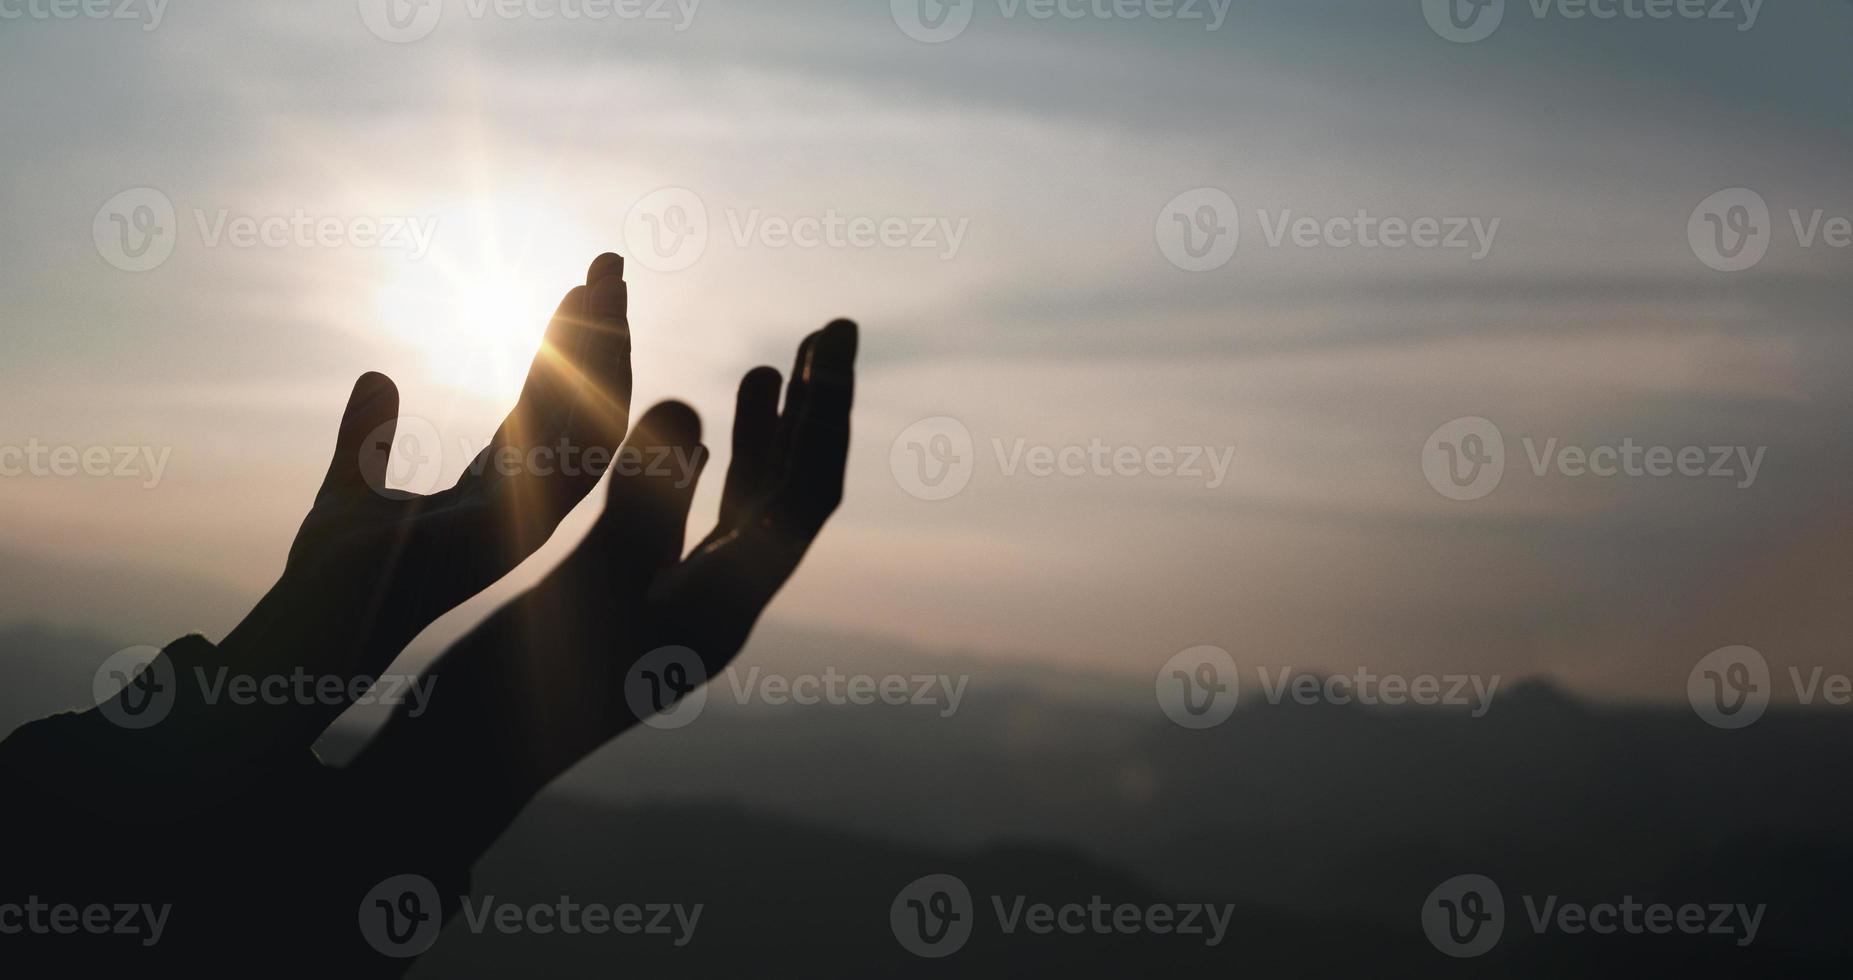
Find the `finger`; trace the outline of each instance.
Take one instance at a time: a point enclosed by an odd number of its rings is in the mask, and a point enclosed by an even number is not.
[[[738,390],[732,438],[732,454],[721,501],[718,534],[736,528],[744,520],[747,506],[753,498],[767,488],[775,472],[777,439],[779,425],[778,404],[782,380],[777,370],[769,367],[758,367],[743,378]]]
[[[399,411],[399,396],[395,384],[384,374],[369,372],[360,377],[355,384],[339,427],[335,451],[318,497],[332,493],[352,492],[361,488],[383,489],[386,470],[396,432],[396,422]]]
[[[550,528],[596,485],[627,430],[632,383],[627,287],[623,279],[623,260],[612,253],[595,259],[587,273],[588,285],[572,289],[562,302],[533,361],[523,393],[487,451],[491,460],[512,448],[519,459],[533,459],[536,450],[546,452],[549,466],[518,468],[512,477],[498,467],[472,467],[484,478],[503,483],[522,498],[522,510]]]
[[[614,253],[606,252],[594,259],[589,268],[585,285],[594,286],[606,276],[615,275],[622,278],[624,266],[624,261],[622,257]]]
[[[792,575],[823,523],[841,500],[849,433],[849,414],[853,401],[853,367],[859,335],[855,324],[839,320],[804,342],[780,431],[789,434],[791,450],[769,505],[770,520],[740,528],[737,533],[715,536],[654,587],[651,595],[671,633],[668,642],[679,642],[721,662],[741,647],[765,607]]]
[[[788,464],[792,447],[795,440],[797,420],[802,413],[808,397],[808,384],[805,377],[805,366],[810,357],[812,349],[821,336],[821,330],[806,336],[799,346],[788,381],[774,452],[775,464],[781,473]]]
[[[675,564],[682,555],[690,505],[708,453],[701,443],[701,423],[697,412],[683,403],[671,401],[652,407],[626,441],[617,458],[605,508],[584,549],[614,577],[619,589],[627,582],[648,582],[660,571]]]
[[[849,320],[837,320],[815,336],[802,367],[804,374],[804,398],[792,427],[792,445],[781,484],[775,492],[774,513],[796,522],[792,530],[805,539],[813,536],[841,502],[850,436],[850,421],[854,392],[854,365],[859,342],[859,327]]]

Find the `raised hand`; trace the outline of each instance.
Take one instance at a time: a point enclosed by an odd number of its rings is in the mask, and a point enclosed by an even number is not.
[[[732,456],[716,528],[684,559],[684,528],[705,451],[696,413],[678,402],[661,404],[645,415],[623,448],[600,520],[576,550],[537,587],[509,603],[452,648],[430,669],[439,691],[421,717],[398,713],[350,771],[413,808],[409,820],[428,816],[454,838],[450,845],[465,860],[486,847],[540,789],[590,752],[640,720],[625,696],[625,677],[641,657],[670,645],[693,649],[710,678],[737,656],[759,615],[792,573],[842,496],[858,335],[856,325],[840,320],[804,340],[780,412],[778,371],[761,367],[747,374],[738,389]]]
[[[562,518],[598,483],[627,431],[632,384],[627,288],[620,256],[605,253],[592,263],[583,286],[573,288],[559,305],[517,403],[491,442],[454,487],[426,497],[387,489],[384,481],[399,412],[398,390],[385,375],[367,374],[356,384],[339,429],[335,453],[313,507],[300,528],[281,578],[242,624],[221,645],[222,656],[250,673],[275,676],[301,668],[313,675],[351,677],[376,675],[413,637],[436,618],[496,581],[543,544]],[[293,706],[285,711],[252,712],[259,742],[299,742],[317,735],[342,709],[320,704]],[[493,465],[498,456],[562,446],[571,449],[545,473]]]

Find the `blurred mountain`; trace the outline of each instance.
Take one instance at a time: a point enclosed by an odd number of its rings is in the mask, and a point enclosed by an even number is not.
[[[230,586],[173,571],[58,560],[14,550],[0,551],[0,624],[28,622],[114,637],[125,645],[146,644],[160,646],[188,632],[201,632],[216,639],[236,625],[268,583],[254,583],[246,594]]]
[[[699,943],[679,950],[646,939],[453,933],[419,976],[504,976],[545,963],[547,975],[585,976],[632,968],[688,975],[908,976],[940,965],[968,975],[1177,973],[1196,976],[1247,968],[1269,976],[1327,976],[1359,969],[1383,976],[1842,975],[1853,956],[1843,925],[1853,914],[1853,855],[1845,828],[1853,800],[1844,760],[1853,756],[1853,714],[1777,707],[1746,730],[1713,730],[1688,709],[1586,703],[1540,681],[1506,685],[1480,718],[1463,709],[1244,703],[1224,725],[1198,732],[1175,726],[1159,711],[1149,682],[953,655],[775,626],[762,631],[734,670],[710,682],[704,713],[680,730],[638,728],[594,755],[542,797],[480,865],[476,893],[594,901],[704,901],[712,907]],[[979,892],[1058,902],[1090,899],[1235,903],[1235,939],[1215,949],[1147,936],[979,936],[951,962],[913,960],[888,931],[887,907],[902,885],[929,873],[954,873]],[[1757,942],[1740,949],[1727,937],[1530,935],[1519,896],[1580,901],[1767,904]],[[17,624],[0,628],[0,705],[12,723],[88,700],[89,674],[118,644],[106,636]],[[1493,877],[1507,896],[1509,938],[1467,970],[1428,947],[1418,917],[1430,888],[1468,872]],[[770,704],[756,682],[828,671],[907,678],[909,692],[932,691],[932,704]],[[366,737],[364,725],[348,723],[323,741],[325,759],[342,760]]]

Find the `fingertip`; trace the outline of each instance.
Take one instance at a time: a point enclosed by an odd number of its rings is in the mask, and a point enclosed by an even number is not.
[[[859,340],[859,329],[854,322],[847,320],[836,320],[814,335],[816,339],[806,363],[807,380],[817,380],[831,384],[847,384],[856,357]]]
[[[775,410],[777,397],[783,383],[783,376],[776,368],[761,365],[752,369],[743,377],[738,390],[738,401],[742,404],[756,404],[771,399]]]
[[[859,326],[853,321],[846,319],[837,319],[825,327],[820,342],[835,353],[844,354],[853,357],[857,350],[859,339]]]
[[[624,272],[624,258],[614,252],[606,252],[594,259],[589,267],[586,279],[586,285],[595,286],[602,280],[609,277],[615,277],[622,279]]]
[[[358,396],[369,398],[388,393],[397,393],[396,384],[388,375],[375,371],[369,371],[362,374],[356,381],[353,391]]]
[[[647,433],[652,440],[659,440],[663,443],[679,445],[698,444],[702,434],[702,423],[698,412],[685,403],[673,399],[656,405],[647,411],[638,425],[639,431]]]
[[[396,385],[390,377],[380,372],[370,371],[364,373],[355,381],[345,415],[358,421],[362,418],[374,418],[383,414],[396,415],[399,397]]]

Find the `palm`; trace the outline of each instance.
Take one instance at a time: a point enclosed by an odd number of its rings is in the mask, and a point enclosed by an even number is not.
[[[515,409],[455,486],[426,497],[387,488],[387,474],[399,418],[398,390],[385,375],[367,374],[357,383],[343,419],[326,479],[297,536],[280,582],[224,644],[264,671],[286,671],[300,666],[315,674],[374,674],[426,625],[504,575],[545,541],[559,522],[595,485],[626,432],[631,388],[630,342],[621,258],[606,254],[591,264],[586,285],[570,291],[556,312]],[[539,468],[527,465],[536,450],[549,452],[561,445],[574,451]]]
[[[688,407],[668,402],[645,415],[627,442],[601,518],[577,549],[537,587],[500,610],[447,652],[430,671],[443,692],[423,718],[397,715],[355,767],[360,776],[375,774],[449,815],[481,814],[478,824],[457,827],[467,851],[485,845],[534,793],[579,760],[639,720],[623,694],[630,668],[651,651],[672,645],[695,650],[708,677],[714,676],[738,654],[760,614],[793,571],[841,498],[848,443],[857,329],[841,320],[805,340],[780,414],[778,371],[763,367],[748,374],[740,387],[730,465],[718,523],[693,551],[683,558],[684,532],[696,478],[705,459],[698,418]],[[685,460],[688,465],[647,469],[651,459]],[[417,773],[416,786],[405,786],[406,773]]]

